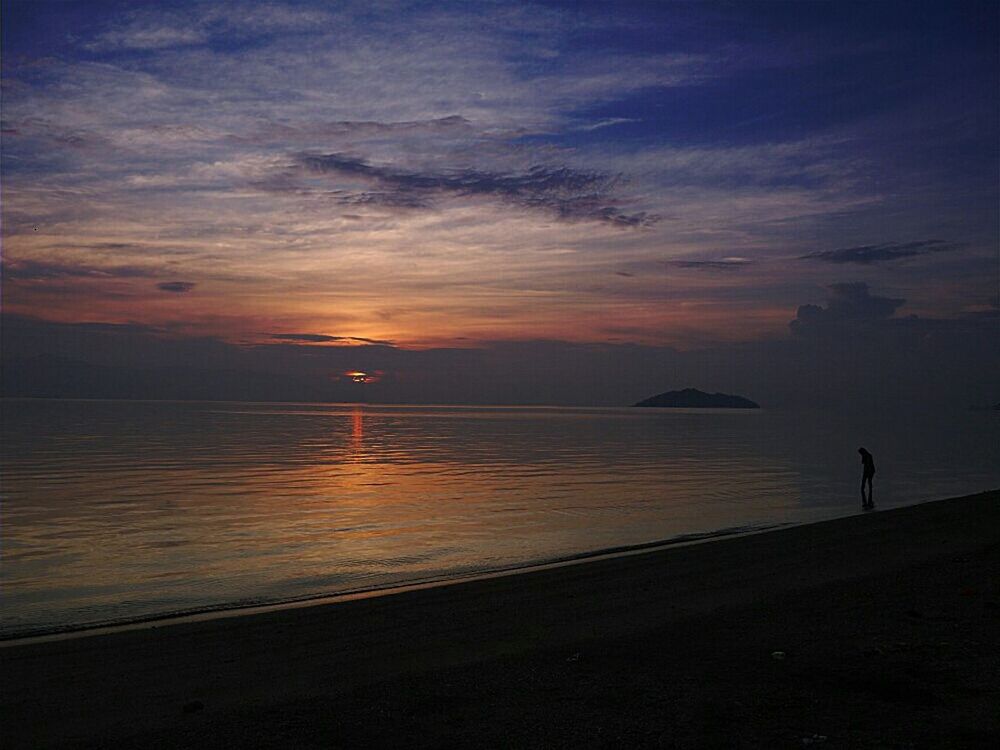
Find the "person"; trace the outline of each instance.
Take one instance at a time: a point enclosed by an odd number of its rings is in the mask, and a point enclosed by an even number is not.
[[[874,507],[872,493],[872,482],[875,472],[875,467],[872,454],[864,448],[860,447],[857,452],[861,455],[861,460],[863,467],[863,473],[861,483],[862,509],[871,509]],[[865,490],[865,486],[867,482],[868,492],[866,497]]]

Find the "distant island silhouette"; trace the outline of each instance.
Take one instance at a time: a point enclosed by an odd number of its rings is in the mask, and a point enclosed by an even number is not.
[[[729,408],[752,409],[760,408],[758,403],[741,396],[718,393],[711,394],[692,388],[687,388],[682,390],[665,392],[643,400],[632,405],[636,407],[700,408]]]

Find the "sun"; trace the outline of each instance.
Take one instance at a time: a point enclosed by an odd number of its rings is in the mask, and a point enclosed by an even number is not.
[[[342,373],[343,377],[349,378],[354,382],[364,384],[376,383],[381,379],[382,371],[367,372],[358,370],[353,370]]]

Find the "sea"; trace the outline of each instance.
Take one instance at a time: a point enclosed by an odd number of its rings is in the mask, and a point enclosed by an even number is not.
[[[522,407],[54,400],[3,400],[0,404],[0,640],[50,634],[206,612],[219,612],[465,578],[653,546],[706,540],[861,513],[859,446],[875,456],[874,512],[1000,487],[1000,412],[914,413],[896,416],[762,410]]]

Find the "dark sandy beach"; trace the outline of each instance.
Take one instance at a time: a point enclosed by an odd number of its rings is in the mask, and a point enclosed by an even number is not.
[[[368,599],[3,648],[2,745],[6,750],[57,746],[134,748],[161,747],[810,747],[915,748],[1000,746],[1000,491],[754,535]]]

